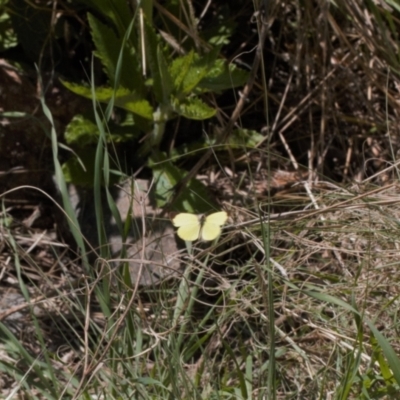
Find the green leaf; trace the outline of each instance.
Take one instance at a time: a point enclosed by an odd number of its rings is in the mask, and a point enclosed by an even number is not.
[[[215,152],[220,154],[225,153],[231,154],[232,150],[237,149],[242,152],[244,148],[255,148],[266,137],[256,132],[258,131],[243,129],[237,129],[232,132],[226,143],[216,145],[216,140],[212,138],[203,139],[193,142],[184,143],[171,151],[171,156],[185,156],[187,160],[188,157],[199,158],[199,152],[203,153],[205,151],[213,147],[214,151]]]
[[[256,131],[247,129],[238,129],[234,131],[229,137],[226,145],[230,148],[237,148],[241,149],[245,147],[248,148],[255,148],[261,141],[265,139],[265,137]]]
[[[346,310],[350,311],[355,315],[360,315],[360,314],[356,309],[346,302],[338,298],[325,293],[316,292],[316,291],[307,290],[303,290],[304,293],[311,297],[313,297],[324,302],[335,304],[341,307]]]
[[[159,38],[151,25],[150,25],[145,18],[145,28],[146,50],[146,56],[151,74],[154,94],[158,103],[162,103],[167,101],[173,89],[172,79],[169,73],[167,65],[168,64],[162,51],[162,47]]]
[[[80,148],[84,148],[89,145],[97,145],[99,138],[99,130],[93,118],[77,114],[67,126],[65,132],[65,137],[67,144],[79,149]],[[133,122],[117,125],[111,121],[108,124],[109,135],[107,135],[107,142],[119,143],[131,141],[139,137],[140,131],[131,123]]]
[[[106,71],[107,75],[110,80],[111,86],[115,86],[117,74],[119,71],[119,81],[122,86],[138,93],[143,93],[144,86],[140,70],[140,60],[135,49],[132,44],[134,41],[133,37],[124,44],[124,35],[117,36],[114,30],[104,24],[91,14],[88,14],[89,25],[90,25],[92,37],[96,47],[95,55],[100,59]],[[123,50],[123,61],[120,65],[121,70],[117,71],[117,65],[121,50]]]
[[[153,110],[150,104],[147,100],[143,99],[137,99],[137,97],[134,93],[130,95],[121,97],[117,97],[115,100],[115,105],[149,120],[153,120]]]
[[[112,98],[114,94],[115,98],[115,105],[126,110],[136,114],[141,117],[149,120],[153,120],[153,110],[150,104],[147,100],[141,98],[136,92],[132,92],[124,88],[119,88],[117,91],[109,87],[104,88],[96,88],[95,91],[96,100],[107,104]],[[70,82],[62,81],[63,85],[73,92],[86,98],[92,99],[92,90],[88,87]]]
[[[183,179],[187,172],[173,165],[163,154],[159,153],[156,158],[152,157],[149,161],[149,167],[152,169],[155,182],[155,198],[157,207],[162,207],[170,200],[174,193],[175,186]],[[174,204],[174,210],[178,211],[197,212],[206,212],[217,206],[210,197],[206,187],[198,180],[192,178],[189,182],[183,193],[177,198]]]
[[[91,144],[96,144],[98,141],[99,133],[98,128],[94,121],[84,117],[83,115],[75,115],[71,121],[66,128],[65,133],[65,139],[68,145],[76,145],[80,147],[84,147]]]
[[[400,5],[397,1],[391,0],[386,0],[386,3],[390,5],[394,8],[399,12],[400,12]],[[386,14],[390,15],[389,13]]]
[[[174,93],[178,96],[182,97],[184,95],[191,94],[201,81],[208,73],[212,66],[208,61],[206,56],[202,58],[192,52],[189,53],[189,54],[183,57],[176,58],[172,63],[170,69],[171,76],[174,81]]]
[[[184,91],[184,81],[187,75],[189,70],[193,63],[195,53],[191,50],[188,54],[182,57],[179,57],[173,60],[169,69],[170,74],[173,81],[173,84],[175,89],[175,93],[182,92]]]
[[[375,326],[370,321],[366,321],[368,325],[376,339],[384,354],[393,373],[393,376],[396,381],[399,386],[400,384],[400,360],[396,353],[396,352],[387,340]]]
[[[127,96],[131,94],[130,90],[121,87],[121,88],[115,90],[110,87],[97,87],[95,91],[96,99],[98,101],[108,103],[114,94],[116,98]],[[74,83],[61,80],[63,85],[74,93],[89,99],[92,99],[92,89],[86,86]]]
[[[18,40],[17,35],[13,28],[11,19],[10,14],[5,11],[5,9],[2,9],[2,13],[0,15],[0,51],[3,52],[8,49],[18,45]],[[28,28],[29,25],[25,27]]]
[[[174,89],[171,77],[168,69],[168,65],[163,53],[160,44],[157,48],[157,57],[159,73],[154,76],[154,84],[156,77],[160,79],[159,85],[162,90],[162,103],[168,103],[168,100]]]
[[[216,61],[220,48],[216,46],[212,51],[202,56],[193,52],[193,51],[186,55],[175,59],[172,63],[170,69],[171,75],[174,80],[175,91],[174,92],[179,99],[183,95],[192,94],[203,79],[211,73],[215,66]]]
[[[210,107],[204,103],[201,99],[197,98],[189,98],[181,102],[177,99],[172,99],[172,105],[173,109],[176,113],[189,119],[200,120],[208,119],[212,117],[216,114],[216,110]]]
[[[220,92],[226,89],[232,88],[244,85],[248,78],[249,73],[248,72],[237,67],[233,64],[228,64],[222,60],[217,60],[214,66],[204,79],[200,82],[199,86],[203,91],[207,91]]]

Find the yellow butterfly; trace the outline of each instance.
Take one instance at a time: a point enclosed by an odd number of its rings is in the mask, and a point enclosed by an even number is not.
[[[220,212],[213,213],[205,217],[188,213],[181,213],[176,215],[172,220],[174,226],[178,228],[177,234],[182,239],[186,241],[196,241],[200,236],[203,241],[211,241],[215,239],[220,235],[222,226],[226,223],[228,216],[224,210]]]

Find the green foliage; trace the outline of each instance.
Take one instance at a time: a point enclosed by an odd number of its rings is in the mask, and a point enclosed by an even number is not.
[[[12,27],[10,16],[6,11],[2,9],[3,7],[2,1],[0,4],[0,51],[2,52],[12,47],[17,45],[17,38],[15,33]]]
[[[137,12],[129,22],[126,18],[118,15],[122,12],[127,14],[128,10],[114,9],[106,1],[103,9],[88,0],[87,4],[96,9],[96,12],[88,14],[91,35],[96,48],[95,54],[101,62],[107,75],[110,86],[93,89],[79,84],[64,81],[64,85],[75,93],[90,99],[94,94],[97,101],[120,108],[133,115],[133,124],[147,136],[137,153],[143,159],[152,157],[148,165],[152,170],[157,183],[156,187],[159,199],[159,206],[166,203],[167,193],[184,177],[184,172],[169,162],[164,161],[161,171],[153,161],[158,158],[158,150],[163,139],[167,122],[179,116],[189,119],[202,120],[212,118],[217,111],[207,104],[199,95],[211,91],[218,92],[243,84],[247,78],[247,73],[232,65],[228,65],[219,57],[220,47],[216,46],[203,54],[192,49],[185,54],[177,56],[158,34],[152,22],[151,7],[146,8],[142,24]],[[187,198],[183,198],[178,202],[183,209],[194,210],[210,209],[210,203],[204,187],[198,182],[192,181],[187,189]],[[89,125],[87,131],[81,120],[81,129],[77,129],[75,120],[67,131],[74,131],[74,143],[78,145],[88,143],[96,130],[93,126]],[[72,179],[80,168],[78,163],[72,163],[66,167],[66,173]],[[199,202],[202,195],[207,206]],[[142,38],[137,38],[137,32],[141,32]],[[148,70],[142,70],[142,66],[147,66]],[[147,80],[143,79],[143,75],[148,75]],[[79,133],[84,137],[79,140]],[[145,48],[140,47],[144,41]]]
[[[197,98],[189,98],[186,100],[180,101],[173,97],[171,102],[172,108],[176,113],[189,119],[200,120],[208,119],[215,115],[216,111],[210,107],[205,104],[201,99]]]
[[[62,165],[62,169],[66,183],[73,183],[81,187],[90,188],[93,186],[94,179],[96,171],[95,169],[96,147],[86,147],[85,149],[78,152],[75,157],[72,157]],[[118,182],[122,174],[110,174],[109,183],[113,184]],[[119,170],[117,165],[114,163],[110,166],[115,170]]]
[[[398,298],[397,252],[398,234],[396,199],[389,201],[387,192],[380,202],[376,191],[360,205],[359,190],[350,204],[348,187],[340,195],[340,185],[328,192],[328,185],[307,187],[307,195],[297,186],[273,196],[263,189],[264,175],[245,175],[236,155],[261,144],[264,139],[256,130],[234,129],[225,143],[218,143],[208,130],[209,138],[188,142],[177,136],[179,146],[168,154],[160,152],[167,123],[174,118],[207,119],[215,114],[203,94],[221,92],[245,81],[247,73],[219,58],[220,45],[227,42],[233,25],[228,12],[221,14],[216,2],[210,3],[215,19],[212,28],[201,32],[200,44],[189,34],[181,42],[177,25],[156,16],[153,24],[152,1],[130,2],[123,0],[71,0],[62,4],[84,4],[89,15],[90,31],[109,83],[102,88],[67,83],[74,92],[102,103],[93,102],[96,119],[76,115],[67,128],[65,140],[78,156],[64,165],[61,175],[57,152],[61,145],[48,109],[44,110],[50,121],[56,177],[74,235],[79,239],[78,226],[66,191],[65,178],[85,186],[97,179],[96,195],[116,165],[107,154],[118,143],[129,144],[144,137],[144,145],[131,153],[133,159],[140,152],[150,160],[158,206],[164,206],[194,161],[211,148],[222,165],[228,152],[239,181],[233,180],[231,221],[222,241],[209,249],[195,245],[189,254],[178,254],[185,268],[182,276],[150,288],[133,288],[126,268],[127,282],[113,287],[91,275],[93,268],[86,268],[82,290],[67,293],[63,289],[56,298],[72,305],[68,318],[75,314],[77,301],[84,303],[67,332],[76,338],[80,351],[54,354],[45,345],[37,358],[31,354],[18,336],[14,338],[4,324],[0,323],[2,351],[6,350],[0,361],[0,372],[15,381],[27,393],[8,395],[47,398],[205,398],[297,398],[374,399],[399,397],[400,367],[397,344]],[[307,135],[312,131],[319,168],[324,157],[332,161],[331,148],[337,154],[346,154],[337,143],[350,141],[353,154],[357,153],[348,115],[364,115],[349,108],[352,82],[341,78],[356,77],[356,91],[368,93],[366,104],[356,98],[369,112],[364,121],[381,114],[387,119],[387,138],[396,122],[390,102],[399,96],[390,71],[398,71],[398,14],[397,1],[378,2],[335,2],[326,7],[308,9],[305,2],[288,2],[268,13],[274,36],[279,29],[280,37],[271,37],[272,54],[278,54],[273,79],[273,103],[287,116],[273,121],[278,132],[285,125],[285,139],[292,150],[299,146],[292,138],[300,138],[300,152],[305,157]],[[203,184],[193,179],[174,207],[180,211],[203,212],[215,207]],[[116,302],[105,313],[105,323],[96,327],[88,307],[95,289],[104,292],[103,310],[108,308],[108,296]],[[263,144],[256,167],[264,170],[274,159],[273,148]],[[167,0],[159,3],[176,18],[189,2]],[[248,207],[241,183],[261,189],[254,198],[258,208]],[[137,2],[144,7],[144,31],[128,6]],[[171,35],[180,48],[172,50],[156,31],[156,26]],[[318,139],[315,121],[321,120],[317,101],[324,98],[324,126]],[[308,108],[295,109],[301,98],[307,98],[311,86],[318,89]],[[294,112],[299,123],[303,114],[313,123],[310,130],[287,120]],[[43,284],[33,272],[33,252],[23,257],[34,280]],[[73,359],[85,358],[86,382]],[[379,330],[370,322],[364,332],[365,314],[379,322]],[[103,223],[101,208],[96,206],[97,228]],[[302,208],[302,214],[286,214],[290,207]],[[25,253],[25,239],[22,247],[12,246],[15,254]],[[31,48],[36,59],[43,46],[37,45]],[[35,21],[34,14],[20,14],[30,23]],[[189,18],[184,24],[195,31],[197,25]],[[5,274],[11,274],[13,264],[21,272],[21,265],[10,263]],[[335,98],[336,84],[346,97]],[[141,48],[140,32],[145,32],[145,49]],[[32,39],[21,34],[25,49]],[[12,234],[5,232],[6,245],[12,243]],[[324,22],[314,26],[303,24],[307,20]],[[351,292],[357,300],[349,304],[345,302]],[[332,13],[332,8],[340,8],[340,19]],[[362,139],[368,130],[363,128],[356,136]],[[308,212],[311,206],[319,207],[318,213]],[[226,2],[224,10],[239,4]],[[378,90],[385,94],[373,102]],[[146,79],[140,69],[147,64]],[[253,164],[246,166],[251,174],[255,171]],[[335,65],[329,65],[330,56],[336,59]],[[292,123],[295,137],[288,135]],[[361,15],[351,14],[351,5]],[[37,15],[42,16],[43,8],[37,7]],[[335,117],[329,118],[330,103]],[[39,31],[37,43],[45,39]],[[40,3],[27,0],[26,6]],[[293,25],[298,32],[286,30]],[[130,295],[135,303],[126,303]],[[293,87],[288,72],[293,73]],[[333,25],[335,35],[328,34]],[[301,93],[302,82],[307,90]],[[133,76],[140,80],[135,86]]]
[[[151,75],[150,83],[154,97],[157,103],[167,103],[170,95],[173,91],[173,87],[167,61],[163,53],[161,41],[159,37],[156,34],[153,28],[152,28],[147,21],[144,26],[145,28],[145,37],[144,37],[146,45],[145,49],[146,61],[148,64]]]
[[[133,113],[148,120],[152,120],[153,117],[152,112],[153,111],[149,102],[145,99],[138,99],[134,92],[126,96],[115,98],[115,105]]]
[[[76,115],[66,128],[65,139],[70,148],[76,149],[76,155],[63,164],[62,169],[67,182],[87,187],[93,186],[95,157],[96,153],[95,148],[99,141],[100,135],[98,126],[92,117],[81,115]],[[133,124],[131,118],[126,118],[125,122],[118,124],[111,122],[108,125],[108,133],[106,136],[106,143],[113,147],[117,152],[118,144],[129,142],[139,139],[139,131]],[[114,160],[112,168],[121,172],[118,174],[112,174],[112,182],[116,182],[120,175],[124,176],[124,172],[128,173],[128,171],[120,171],[121,167]]]
[[[177,167],[160,152],[157,156],[157,160],[153,158],[150,158],[149,165],[152,169],[156,188],[156,199],[157,207],[163,207],[171,198],[174,193],[174,188],[182,179],[185,176],[186,172]],[[178,211],[185,210],[189,212],[206,212],[216,207],[216,205],[212,200],[208,194],[207,189],[202,183],[197,180],[193,179],[188,182],[187,188],[176,200],[174,204],[174,209]]]
[[[111,85],[115,88],[118,80],[121,87],[126,88],[132,91],[134,90],[139,93],[143,93],[143,81],[140,70],[139,58],[136,53],[135,45],[131,45],[137,41],[134,30],[130,30],[130,34],[128,38],[123,34],[117,34],[108,26],[89,13],[88,18],[91,30],[92,38],[96,47],[95,55],[100,59],[105,69]],[[118,63],[120,57],[122,57],[122,63]]]
[[[218,14],[210,25],[211,29],[198,30],[193,11],[189,6],[176,1],[169,1],[164,4],[165,9],[178,19],[188,11],[187,22],[195,32],[194,37],[172,19],[162,19],[159,14],[153,15],[154,3],[149,0],[140,2],[140,8],[123,1],[99,0],[73,0],[69,3],[81,22],[87,18],[87,24],[80,27],[88,28],[84,33],[95,47],[94,54],[106,76],[107,84],[82,84],[82,78],[73,81],[68,78],[62,81],[67,88],[76,94],[92,100],[102,120],[76,114],[67,127],[65,133],[65,141],[76,156],[62,166],[67,181],[88,185],[94,173],[95,157],[94,147],[99,141],[101,131],[106,132],[104,145],[110,148],[120,143],[132,144],[138,142],[132,155],[144,164],[150,159],[149,166],[158,180],[166,184],[163,190],[160,182],[160,205],[166,200],[165,187],[169,190],[184,177],[186,171],[174,165],[174,160],[164,161],[165,171],[159,170],[154,160],[159,160],[160,146],[163,142],[167,123],[179,117],[200,121],[212,118],[216,113],[215,107],[208,104],[204,94],[208,92],[218,93],[244,84],[249,74],[232,64],[228,65],[220,55],[222,45],[227,43],[235,25],[229,17],[229,7],[223,7],[224,13]],[[53,46],[58,46],[57,40],[68,42],[71,37],[64,37],[61,23],[58,19],[55,26],[51,25],[52,9],[38,6],[24,0],[15,0],[11,5],[13,28],[19,43],[35,63],[44,55],[51,57]],[[187,199],[182,198],[180,205],[189,211],[209,209],[211,203],[202,184],[193,180],[189,185]],[[198,138],[198,148],[204,149],[213,144],[211,139],[207,144]],[[72,36],[82,36],[82,31],[72,29]],[[95,83],[100,78],[94,71],[91,78]],[[166,40],[160,31],[169,33],[171,40]],[[62,13],[62,23],[66,23],[68,15]],[[176,43],[181,49],[178,53],[171,43]],[[201,205],[198,198],[203,197],[206,204]],[[115,159],[114,167],[119,164]]]
[[[212,70],[215,63],[218,49],[215,50],[202,57],[192,51],[186,56],[176,58],[171,65],[170,69],[170,73],[174,81],[174,86],[176,89],[176,94],[181,94],[183,95],[190,94],[210,72]]]
[[[226,64],[222,59],[217,59],[207,75],[202,80],[198,87],[204,91],[220,92],[227,89],[243,85],[246,81],[248,76],[247,72],[237,67],[233,64]]]
[[[232,151],[238,150],[242,154],[245,149],[252,149],[259,145],[264,140],[264,136],[253,130],[241,129],[235,129],[224,144],[216,145],[216,140],[212,138],[208,138],[189,145],[188,144],[184,144],[172,152],[172,157],[182,157],[183,155],[187,158],[194,158],[198,157],[198,152],[203,152],[213,146],[213,151],[219,156],[223,157],[226,153],[232,154]]]
[[[112,100],[116,106],[146,119],[151,120],[153,119],[153,111],[149,102],[139,96],[136,92],[132,92],[125,88],[120,88],[116,91],[110,87],[95,88],[95,95],[96,101],[107,104]],[[93,97],[91,88],[86,86],[81,85],[70,82],[62,81],[65,86],[70,90],[75,93],[89,99]]]
[[[225,45],[229,43],[232,34],[237,26],[237,25],[231,17],[230,19],[228,5],[224,5],[221,9],[219,13],[215,16],[215,20],[210,23],[206,29],[203,34],[208,43],[215,46]]]
[[[253,130],[243,129],[236,129],[228,139],[227,145],[231,148],[236,148],[240,149],[247,148],[254,148],[262,142],[265,138],[264,136]]]
[[[99,134],[98,133],[98,129],[94,121],[90,119],[86,118],[82,115],[76,115],[66,128],[65,136],[66,142],[70,145],[76,145],[82,148],[97,143]]]
[[[400,360],[396,354],[396,352],[387,340],[376,328],[371,322],[366,321],[374,336],[371,337],[371,343],[373,352],[370,363],[371,367],[361,375],[361,390],[362,394],[361,399],[367,399],[372,398],[377,399],[384,398],[398,394],[400,387]],[[380,374],[376,372],[375,365],[379,365],[379,370]]]

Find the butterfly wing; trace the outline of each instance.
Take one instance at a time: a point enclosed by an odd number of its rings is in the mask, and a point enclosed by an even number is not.
[[[220,235],[221,231],[221,227],[226,223],[228,216],[225,211],[221,211],[208,215],[205,219],[204,223],[202,227],[201,234],[202,239],[206,241],[211,241],[215,239]]]
[[[188,213],[180,213],[175,216],[172,221],[174,226],[178,228],[177,234],[182,240],[189,241],[193,241],[197,240],[200,234],[201,226],[199,218],[197,215]]]

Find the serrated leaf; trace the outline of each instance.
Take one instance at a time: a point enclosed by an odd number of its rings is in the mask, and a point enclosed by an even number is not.
[[[203,79],[203,78],[207,76],[214,67],[219,50],[219,48],[217,47],[208,53],[202,56],[194,53],[193,51],[182,57],[176,58],[172,63],[170,69],[171,76],[174,81],[174,86],[175,88],[174,93],[179,99],[184,95],[191,94]]]
[[[75,145],[79,147],[84,147],[90,144],[96,144],[98,141],[99,133],[97,125],[90,119],[86,118],[82,115],[75,115],[66,128],[65,133],[65,140],[68,145]]]
[[[177,99],[172,99],[171,103],[174,111],[178,114],[185,117],[185,118],[197,120],[202,120],[207,119],[212,117],[216,114],[216,110],[210,107],[204,103],[201,99],[197,98],[189,98],[184,101],[180,101]]]
[[[136,95],[127,95],[129,96],[117,97],[115,100],[115,105],[149,120],[153,120],[153,110],[150,104],[147,100],[143,99],[136,99]]]
[[[133,38],[128,42],[124,44],[124,35],[117,36],[114,30],[104,24],[91,14],[88,14],[88,19],[91,30],[92,37],[96,47],[95,55],[101,60],[111,84],[111,86],[115,86],[117,73],[119,72],[119,81],[122,86],[131,90],[134,90],[139,93],[143,93],[143,80],[139,69],[140,65],[140,59],[137,54],[135,49],[132,44],[127,44],[133,42]],[[123,50],[123,61],[120,66],[121,70],[117,71],[117,65],[121,50]]]
[[[124,88],[120,88],[115,91],[111,87],[101,88],[97,87],[95,91],[96,100],[103,103],[108,103],[114,94],[115,96],[115,105],[126,110],[136,114],[141,117],[149,120],[153,120],[153,110],[150,104],[147,100],[143,99],[136,93]],[[88,87],[70,82],[62,81],[63,85],[73,92],[86,98],[92,99],[92,90]]]
[[[169,68],[170,75],[173,81],[174,88],[176,89],[176,92],[180,92],[183,85],[184,80],[193,62],[194,56],[194,52],[190,51],[187,55],[181,57],[177,57],[177,58],[173,60]]]
[[[114,94],[116,98],[131,95],[131,91],[127,89],[121,87],[115,91],[115,90],[110,87],[97,87],[95,90],[96,100],[100,102],[106,102],[110,101],[110,100]],[[74,93],[89,99],[92,99],[92,89],[86,86],[74,83],[61,80],[62,84],[67,88]]]

